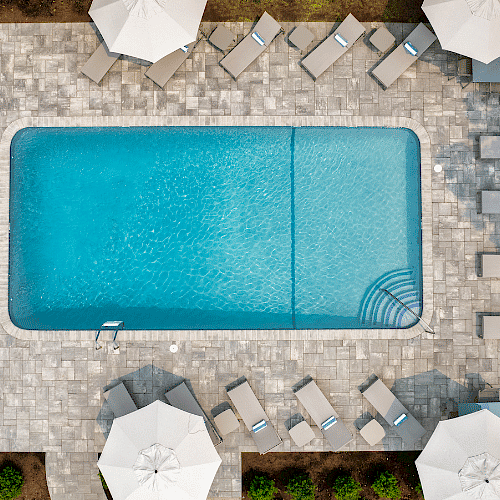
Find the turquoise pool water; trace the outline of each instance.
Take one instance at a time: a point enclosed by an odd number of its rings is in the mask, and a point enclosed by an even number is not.
[[[107,320],[123,320],[127,329],[264,329],[408,327],[416,318],[396,306],[379,288],[387,288],[417,313],[421,311],[420,148],[417,137],[408,129],[319,127],[139,127],[135,128],[26,128],[15,134],[11,147],[9,309],[12,322],[24,329],[96,329]]]

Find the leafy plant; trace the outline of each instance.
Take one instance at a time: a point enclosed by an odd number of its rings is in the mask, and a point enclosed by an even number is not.
[[[100,478],[103,489],[109,489],[103,476],[100,470],[98,473],[99,478]]]
[[[420,482],[416,485],[415,489],[419,495],[423,498],[424,498],[423,491],[423,489],[421,484]]]
[[[275,495],[279,490],[275,486],[274,481],[266,476],[255,476],[251,482],[248,492],[248,497],[252,500],[270,500],[274,499]]]
[[[345,474],[337,477],[332,484],[332,488],[335,494],[336,500],[358,500],[360,497],[360,493],[362,490],[360,483],[354,480],[352,476]]]
[[[379,474],[372,485],[372,488],[377,495],[382,498],[387,498],[393,500],[398,500],[401,496],[401,492],[396,477],[391,473],[387,471],[379,473]]]
[[[17,497],[21,494],[22,487],[24,483],[24,479],[21,471],[14,467],[10,465],[6,465],[0,472],[0,500],[11,500]]]
[[[304,473],[302,473],[293,477],[289,480],[286,488],[286,492],[291,496],[293,500],[314,500],[316,486],[308,475]]]

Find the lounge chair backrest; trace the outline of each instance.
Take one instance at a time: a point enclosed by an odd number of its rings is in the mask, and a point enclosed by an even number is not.
[[[126,415],[138,409],[131,397],[128,391],[122,381],[118,385],[109,390],[104,393],[104,395],[114,414],[115,418],[117,418]]]
[[[319,77],[330,66],[346,52],[347,52],[365,31],[364,26],[350,13],[335,31],[329,36],[319,45],[308,54],[300,63],[315,79]],[[344,46],[335,39],[335,35],[340,35],[339,41],[346,40],[348,44]]]
[[[264,51],[282,30],[281,25],[274,20],[266,11],[249,34],[238,44],[220,61],[220,65],[235,79]],[[259,44],[251,35],[256,32],[264,41],[263,45]]]
[[[188,49],[185,53],[182,49],[178,49],[170,54],[169,54],[150,66],[144,74],[158,85],[163,88],[169,80],[179,68],[182,64],[190,55],[197,43],[193,42],[187,45]]]
[[[436,36],[421,22],[397,48],[372,71],[372,75],[383,84],[385,88],[389,87],[396,79],[422,55],[436,39]],[[417,50],[417,55],[412,55],[405,47],[406,42]]]
[[[396,397],[384,383],[379,379],[378,379],[368,387],[362,394],[383,417],[387,415]]]
[[[109,53],[104,43],[100,45],[81,69],[81,72],[97,84],[99,84],[104,76],[118,58],[120,54]]]
[[[222,439],[204,411],[185,383],[183,382],[165,393],[165,396],[168,402],[173,406],[189,413],[203,417],[209,433],[214,444],[220,444]]]

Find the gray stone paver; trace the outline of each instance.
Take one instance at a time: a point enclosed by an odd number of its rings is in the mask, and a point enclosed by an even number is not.
[[[477,278],[480,252],[497,250],[500,243],[500,216],[478,214],[477,190],[500,188],[500,160],[478,160],[478,134],[500,132],[499,84],[471,84],[464,90],[447,74],[452,74],[455,56],[442,51],[437,43],[389,89],[384,93],[367,73],[379,58],[362,40],[314,83],[297,65],[300,55],[280,38],[234,82],[217,65],[221,55],[203,41],[194,56],[186,62],[162,91],[142,75],[147,68],[132,60],[118,61],[98,88],[78,72],[98,42],[89,24],[71,24],[0,24],[0,128],[22,117],[66,116],[245,115],[294,116],[311,115],[393,116],[410,117],[424,125],[431,139],[433,162],[443,164],[443,173],[432,173],[434,307],[432,324],[437,336],[424,335],[410,340],[311,340],[307,332],[299,333],[290,340],[218,340],[216,333],[208,340],[176,339],[180,351],[172,356],[165,341],[121,342],[120,353],[113,353],[109,343],[96,352],[91,341],[24,341],[0,333],[0,451],[46,451],[48,479],[52,499],[103,499],[95,463],[105,441],[97,418],[103,404],[102,389],[114,380],[149,365],[189,379],[205,411],[228,399],[223,386],[245,374],[283,438],[282,451],[295,450],[283,423],[297,411],[305,413],[291,393],[291,386],[307,374],[312,375],[353,432],[355,438],[345,449],[362,450],[370,449],[355,430],[354,423],[365,411],[374,411],[361,397],[356,387],[374,372],[388,384],[429,431],[417,448],[422,447],[441,416],[440,404],[448,398],[465,400],[480,381],[499,384],[498,341],[480,339],[480,312],[500,312],[500,280]],[[229,435],[218,449],[223,461],[212,488],[213,497],[234,498],[241,494],[239,452],[256,450],[241,422],[239,431]],[[130,387],[136,402],[146,402],[154,387],[146,380],[137,380]],[[306,23],[319,42],[334,23]],[[400,449],[403,443],[391,432],[375,449]],[[415,25],[389,24],[389,28],[399,43]],[[329,449],[315,427],[316,437],[303,451]],[[249,24],[227,23],[240,36],[248,31]],[[284,23],[287,33],[293,25]]]

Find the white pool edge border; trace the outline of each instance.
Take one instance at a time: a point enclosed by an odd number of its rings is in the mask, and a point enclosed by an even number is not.
[[[62,341],[84,341],[93,342],[95,330],[75,330],[45,331],[20,329],[12,323],[8,310],[9,225],[10,148],[12,139],[19,130],[29,127],[70,127],[195,126],[290,126],[299,127],[328,126],[406,128],[412,130],[417,136],[420,142],[421,170],[421,204],[423,309],[422,319],[430,324],[434,312],[433,288],[432,233],[431,147],[430,138],[424,127],[414,119],[403,117],[371,116],[208,116],[118,116],[114,117],[24,117],[10,123],[3,133],[0,145],[0,323],[6,332],[16,338],[23,340]],[[122,343],[128,341],[195,340],[304,340],[410,339],[422,334],[425,339],[430,335],[422,332],[422,327],[418,325],[407,329],[356,329],[336,330],[332,329],[310,330],[125,330],[118,335]]]

